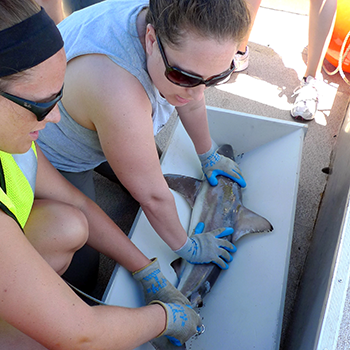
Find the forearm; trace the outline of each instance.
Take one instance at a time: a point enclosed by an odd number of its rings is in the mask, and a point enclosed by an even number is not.
[[[40,329],[34,330],[35,326],[31,326],[29,333],[34,339],[49,349],[56,350],[70,350],[74,349],[81,350],[87,349],[92,350],[132,350],[156,337],[163,332],[166,327],[166,312],[162,306],[155,304],[139,308],[128,308],[116,306],[99,306],[91,307],[83,304],[82,300],[77,300],[71,305],[69,310],[62,308],[63,312],[58,311],[53,315],[42,325]],[[63,300],[55,299],[57,303]]]
[[[36,322],[35,317],[30,322],[30,326],[26,327],[21,324],[19,328],[23,331],[28,331],[29,335],[49,349],[56,350],[88,349],[119,350],[132,350],[156,337],[163,332],[166,326],[166,313],[162,306],[156,304],[147,306],[140,308],[128,308],[116,306],[99,306],[91,307],[87,305],[75,296],[67,299],[60,293],[58,298],[54,299],[57,305],[55,313],[45,313],[38,323],[42,323],[39,328],[32,324]],[[44,303],[39,306],[44,310]],[[71,298],[71,302],[66,301]]]
[[[166,326],[166,313],[162,306],[156,304],[144,307],[135,309],[107,306],[101,306],[93,307],[92,309],[96,323],[92,323],[91,332],[95,337],[95,347],[92,346],[88,349],[124,350],[128,349],[132,350],[139,346],[156,337],[163,332]]]
[[[138,270],[151,262],[130,240],[109,217],[105,214],[101,208],[87,198],[85,200],[80,203],[79,208],[85,215],[88,221],[89,227],[89,237],[87,243],[94,248],[117,262],[131,272]]]
[[[205,103],[204,96],[203,99],[195,104],[191,105],[186,105],[177,109],[180,118],[183,125],[191,139],[193,143],[198,154],[202,154],[206,152],[210,149],[211,145],[211,140],[208,123]]]
[[[140,203],[143,210],[147,218],[154,229],[161,238],[168,244],[171,249],[176,250],[183,246],[187,239],[187,234],[182,226],[178,216],[174,198],[169,189],[167,195],[161,198],[153,198],[150,202],[144,203]]]

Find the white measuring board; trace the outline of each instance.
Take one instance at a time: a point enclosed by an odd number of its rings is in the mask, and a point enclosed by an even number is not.
[[[307,127],[303,124],[244,114],[222,109],[207,107],[211,135],[218,145],[229,143],[234,147],[239,164],[248,186],[242,191],[244,206],[265,217],[272,223],[274,229],[271,233],[245,236],[236,243],[237,249],[229,269],[221,273],[216,283],[204,300],[204,305],[200,311],[206,331],[200,336],[187,342],[187,348],[193,350],[251,350],[279,350],[280,337],[292,239],[302,146]],[[163,173],[173,173],[201,178],[202,174],[199,161],[191,141],[179,121],[166,151],[161,160]],[[135,221],[130,234],[131,239],[145,255],[151,258],[157,256],[163,273],[171,282],[176,283],[178,279],[169,264],[177,257],[153,230],[143,212],[141,210]],[[143,306],[141,286],[133,280],[129,272],[122,268],[116,268],[105,294],[104,301],[109,304],[131,307]],[[173,192],[182,226],[187,230],[192,209],[181,196]],[[149,344],[144,344],[136,350],[150,350],[154,348]]]

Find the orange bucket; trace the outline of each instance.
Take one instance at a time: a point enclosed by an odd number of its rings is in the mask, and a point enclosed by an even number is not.
[[[337,12],[335,24],[329,47],[328,48],[325,58],[333,65],[336,67],[338,67],[340,51],[344,41],[346,37],[350,31],[350,0],[338,0],[337,7]],[[344,56],[342,67],[344,72],[350,72],[350,50],[345,58]],[[343,54],[345,54],[346,50],[350,44],[350,38],[348,38]]]

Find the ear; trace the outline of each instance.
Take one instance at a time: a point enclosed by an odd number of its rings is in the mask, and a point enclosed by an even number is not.
[[[146,53],[151,56],[154,49],[154,45],[157,45],[155,29],[154,28],[151,24],[147,24],[145,37],[145,41]]]

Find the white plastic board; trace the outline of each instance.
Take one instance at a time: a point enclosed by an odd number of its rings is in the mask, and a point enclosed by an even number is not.
[[[229,143],[235,148],[238,162],[248,185],[243,191],[243,202],[245,206],[268,219],[274,227],[273,233],[245,236],[235,244],[238,249],[228,270],[222,272],[213,288],[205,299],[205,305],[200,310],[206,330],[204,334],[187,342],[187,348],[193,350],[248,350],[252,349],[267,350],[278,349],[282,324],[284,302],[287,280],[300,166],[303,140],[307,129],[303,124],[243,114],[231,111],[208,107],[208,118],[212,137],[218,144]],[[200,178],[202,175],[199,161],[191,141],[179,122],[162,159],[162,173],[177,173]],[[176,283],[177,278],[169,264],[177,257],[153,230],[141,210],[131,231],[131,240],[150,258],[157,256],[164,274],[171,282]],[[121,268],[115,270],[104,298],[108,304],[135,307],[142,306],[142,293],[140,287],[125,269]],[[192,210],[181,196],[174,192],[178,212],[182,225],[187,229]],[[154,348],[149,344],[144,344],[137,350],[150,350]]]

